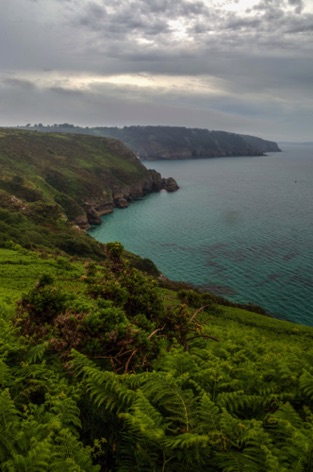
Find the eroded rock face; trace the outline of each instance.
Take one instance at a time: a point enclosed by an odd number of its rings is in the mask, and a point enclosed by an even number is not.
[[[119,208],[127,208],[128,206],[128,202],[127,200],[122,193],[117,193],[119,194],[115,194],[113,198],[115,206]]]
[[[86,231],[90,228],[90,224],[91,224],[87,215],[86,213],[85,215],[81,215],[76,217],[74,221],[75,225],[80,229]],[[98,223],[94,223],[92,224],[96,224]]]
[[[174,178],[170,177],[168,178],[164,178],[162,179],[162,183],[163,189],[164,189],[169,192],[171,192],[175,191],[179,189],[179,187],[177,183]]]
[[[86,213],[87,221],[92,225],[96,225],[101,223],[101,216],[99,212],[93,207],[89,206],[91,207],[86,208]]]
[[[86,201],[84,206],[85,218],[83,217],[76,218],[75,222],[80,228],[85,230],[90,228],[91,225],[96,225],[101,224],[101,216],[108,214],[113,212],[114,208],[127,208],[130,202],[141,198],[150,193],[165,190],[171,192],[175,191],[180,188],[174,178],[162,178],[160,174],[154,170],[148,170],[145,176],[139,181],[130,185],[121,185],[119,189],[115,188],[111,195],[107,192],[104,192],[98,199],[94,197]]]

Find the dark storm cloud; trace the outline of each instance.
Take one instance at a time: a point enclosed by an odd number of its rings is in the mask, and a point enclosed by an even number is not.
[[[189,2],[182,0],[175,2],[171,2],[163,0],[149,3],[142,0],[136,0],[132,2],[126,1],[113,1],[109,3],[103,2],[88,2],[83,12],[81,12],[76,20],[81,25],[88,28],[91,31],[100,32],[101,36],[107,38],[111,32],[123,39],[134,35],[134,40],[146,38],[151,39],[150,36],[157,36],[159,40],[162,35],[168,35],[167,40],[167,47],[171,47],[170,39],[173,38],[173,29],[171,25],[171,20],[185,20],[191,23],[197,18],[204,17],[210,17],[209,10],[205,4],[201,2]]]
[[[277,0],[261,2],[258,6],[251,10],[254,14],[244,17],[234,13],[211,8],[203,2],[192,3],[184,0],[173,2],[162,1],[151,4],[138,0],[131,2],[125,2],[110,3],[108,9],[106,2],[89,2],[76,20],[84,29],[86,35],[90,34],[93,40],[89,44],[90,52],[108,52],[111,56],[140,61],[138,68],[142,67],[142,62],[147,61],[147,70],[149,70],[149,63],[158,62],[159,72],[162,73],[162,65],[159,58],[177,57],[189,51],[196,60],[216,51],[222,53],[232,48],[235,52],[239,50],[249,51],[252,43],[267,52],[269,47],[286,49],[293,47],[293,37],[286,38],[286,34],[292,35],[300,31],[310,31],[309,23],[313,21],[312,14],[301,15],[295,15],[294,11],[286,11],[283,7],[284,2]],[[173,19],[185,26],[186,37],[177,36]],[[185,62],[185,73],[189,73],[193,66],[193,61]],[[298,9],[302,6],[302,2],[293,0],[288,2]],[[297,48],[300,41],[305,44],[307,38],[297,39]],[[260,51],[254,51],[254,55],[258,56]]]

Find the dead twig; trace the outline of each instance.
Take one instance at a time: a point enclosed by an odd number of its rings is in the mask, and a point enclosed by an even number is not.
[[[200,307],[192,316],[189,321],[189,322],[193,322],[196,317],[201,311],[210,306],[211,305],[207,305]]]
[[[156,329],[151,333],[150,334],[148,337],[149,340],[158,332],[164,329],[166,325],[165,323],[161,328],[158,328]]]
[[[138,349],[134,349],[132,352],[132,353],[128,359],[125,366],[124,373],[127,373],[128,371],[129,365],[131,361],[131,360],[138,351]]]

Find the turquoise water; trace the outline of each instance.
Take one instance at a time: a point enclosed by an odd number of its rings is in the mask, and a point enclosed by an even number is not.
[[[181,161],[155,161],[144,164],[159,171],[165,177],[173,176],[181,187],[178,192],[153,194],[132,204],[125,210],[116,209],[113,214],[104,217],[102,225],[90,231],[90,235],[103,242],[119,240],[130,251],[152,259],[164,274],[174,280],[191,282],[237,302],[259,304],[275,316],[308,325],[313,325],[312,291],[313,283],[313,146],[282,146],[284,153],[270,154],[266,157],[249,157],[205,159]]]

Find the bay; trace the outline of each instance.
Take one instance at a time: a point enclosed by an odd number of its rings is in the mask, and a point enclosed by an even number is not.
[[[90,234],[101,242],[120,241],[125,248],[144,257],[152,259],[163,273],[171,279],[194,283],[236,302],[259,304],[274,316],[307,325],[313,325],[312,291],[313,285],[313,145],[281,145],[283,153],[270,153],[265,157],[214,158],[178,161],[157,161],[145,162],[146,166],[155,169],[165,177],[173,176],[180,184],[180,190],[174,193],[162,192],[150,195],[130,205],[128,209],[116,209],[113,214],[103,217],[102,225],[91,230]]]

